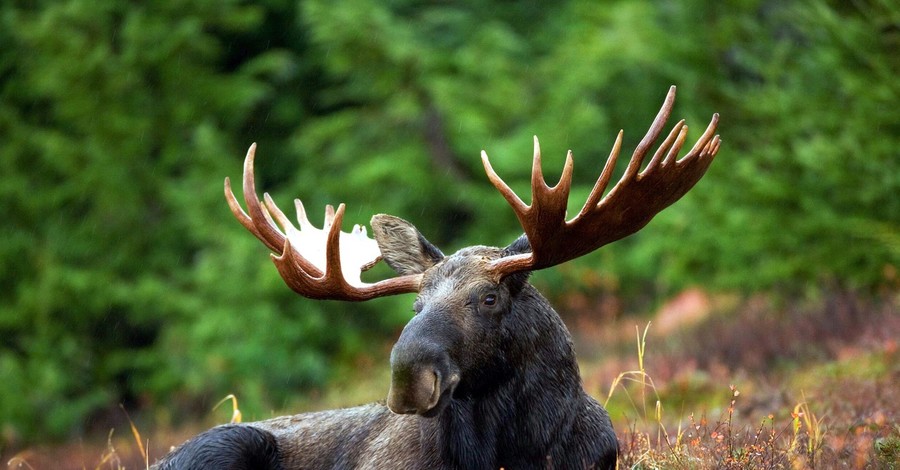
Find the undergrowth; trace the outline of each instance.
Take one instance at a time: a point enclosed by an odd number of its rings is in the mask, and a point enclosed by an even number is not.
[[[125,409],[122,408],[123,416],[127,420],[132,440],[114,440],[114,430],[110,430],[107,436],[105,447],[99,451],[99,456],[95,459],[89,457],[89,461],[97,461],[90,467],[82,460],[79,466],[75,455],[66,455],[64,461],[57,460],[51,452],[41,452],[40,450],[28,449],[19,453],[6,462],[9,469],[22,469],[37,470],[43,468],[79,468],[83,470],[90,468],[97,470],[117,470],[140,469],[149,470],[151,464],[164,455],[172,448],[151,450],[149,439],[144,439]],[[238,405],[238,398],[231,394],[222,399],[213,407],[212,412],[230,400],[232,411],[229,423],[233,424],[242,422],[242,413]]]
[[[761,469],[768,468],[814,468],[823,445],[823,438],[827,430],[823,419],[815,415],[805,401],[793,407],[788,423],[778,423],[773,415],[768,415],[755,427],[737,425],[734,421],[735,408],[740,392],[733,384],[728,387],[731,396],[726,409],[717,419],[711,420],[706,416],[689,415],[686,422],[680,419],[672,433],[667,428],[659,391],[644,366],[646,351],[646,337],[650,326],[649,322],[643,333],[637,332],[638,369],[623,372],[612,382],[606,401],[606,406],[617,391],[624,395],[636,414],[631,426],[620,435],[620,468],[685,468]]]
[[[896,349],[890,347],[882,354],[859,358],[856,367],[879,370],[875,380],[862,380],[859,376],[850,382],[840,379],[828,380],[826,371],[820,373],[816,395],[822,398],[821,403],[810,401],[802,391],[798,402],[787,408],[759,416],[750,406],[739,420],[741,393],[737,386],[731,385],[719,411],[673,415],[665,410],[661,398],[667,392],[657,387],[645,366],[648,324],[642,334],[637,330],[637,369],[620,373],[613,381],[606,398],[606,407],[615,399],[627,404],[629,426],[619,432],[620,446],[619,469],[816,469],[821,468],[900,469],[900,427],[896,404],[900,396],[895,383],[900,374],[897,364]],[[829,364],[822,369],[834,368],[836,364]],[[881,370],[881,365],[888,365],[888,370]]]

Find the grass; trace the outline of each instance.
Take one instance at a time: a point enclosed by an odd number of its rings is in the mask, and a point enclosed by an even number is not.
[[[637,333],[637,354],[639,369],[620,373],[613,382],[607,395],[606,407],[617,392],[623,394],[637,416],[620,439],[622,450],[619,464],[621,468],[816,468],[816,457],[820,454],[826,429],[822,418],[816,416],[805,401],[797,404],[791,413],[791,422],[786,426],[779,426],[771,413],[755,428],[737,425],[734,420],[735,409],[740,392],[733,384],[729,386],[730,400],[724,413],[713,423],[704,416],[695,419],[694,413],[689,415],[686,422],[679,420],[674,435],[667,431],[659,391],[644,367],[646,352],[646,337],[650,327],[649,322],[642,335]],[[651,414],[648,400],[654,400]]]
[[[711,312],[704,318],[689,314],[691,321],[674,327],[670,317],[664,326],[618,322],[591,328],[578,317],[565,319],[575,333],[586,390],[607,406],[621,442],[620,469],[831,469],[900,469],[900,319],[895,298],[882,303],[866,303],[842,292],[821,301],[802,305],[755,298],[736,303],[731,299],[700,302]],[[123,409],[120,428],[127,433],[114,432],[66,444],[34,447],[5,458],[9,468],[133,469],[146,467],[176,444],[215,423],[244,421],[236,396],[227,396],[208,412],[208,420],[177,429],[165,428],[144,429],[143,436]],[[349,406],[384,398],[389,378],[385,348],[378,349],[385,357],[366,358],[360,372],[344,376],[329,388],[291,403],[285,413]],[[224,414],[225,402],[231,402],[230,418]]]
[[[622,447],[619,468],[790,468],[900,468],[900,356],[897,345],[900,329],[896,298],[881,304],[867,304],[842,293],[833,298],[825,299],[824,307],[816,312],[815,306],[762,304],[756,299],[677,332],[668,331],[666,337],[654,337],[650,325],[637,335],[637,354],[632,339],[631,362],[637,366],[612,376],[607,362],[628,363],[627,355],[615,359],[601,353],[585,368],[587,384],[612,383],[605,400],[619,434]],[[614,338],[604,338],[608,350],[620,350]],[[648,351],[648,343],[660,349]]]
[[[658,400],[651,416],[639,402],[628,421],[629,425],[620,435],[622,450],[619,468],[753,468],[794,468],[900,468],[900,428],[897,401],[900,395],[896,385],[900,372],[894,370],[893,375],[872,381],[825,380],[814,391],[818,401],[808,400],[801,391],[802,399],[793,406],[765,414],[746,407],[741,411],[741,391],[733,385],[728,388],[729,397],[723,410],[672,417],[664,413]],[[640,387],[649,386],[636,382],[627,401],[631,403]],[[895,364],[899,357],[880,357],[876,362],[891,361]],[[645,395],[665,395],[665,390],[654,391]],[[666,432],[667,425],[678,430],[673,433]],[[867,368],[866,358],[856,364]]]

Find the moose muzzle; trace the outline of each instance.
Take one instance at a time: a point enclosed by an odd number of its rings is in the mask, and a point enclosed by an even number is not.
[[[386,404],[392,412],[399,414],[417,414],[427,417],[434,417],[442,411],[451,398],[454,390],[460,379],[459,369],[453,362],[444,343],[446,338],[434,334],[436,323],[421,315],[412,319],[399,338],[391,353],[391,385]]]

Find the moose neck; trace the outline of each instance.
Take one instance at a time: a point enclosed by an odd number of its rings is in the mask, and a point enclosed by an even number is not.
[[[570,334],[553,308],[532,286],[526,285],[519,294],[501,329],[501,347],[504,356],[499,366],[492,371],[491,386],[478,388],[475,392],[456,395],[431,429],[436,434],[438,449],[445,462],[455,462],[458,468],[488,468],[503,463],[509,455],[545,455],[551,445],[569,432],[584,397]]]

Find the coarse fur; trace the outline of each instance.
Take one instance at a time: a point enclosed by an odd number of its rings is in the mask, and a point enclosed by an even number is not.
[[[408,222],[389,216],[375,216],[372,228],[387,263],[399,272],[423,272],[422,284],[414,306],[416,313],[402,332],[391,354],[392,380],[387,402],[346,409],[281,417],[254,423],[220,426],[191,439],[157,464],[159,469],[205,468],[360,469],[614,469],[619,445],[606,411],[583,390],[569,331],[544,297],[527,282],[527,273],[513,274],[499,281],[492,278],[487,267],[489,261],[530,250],[527,239],[521,238],[504,249],[478,246],[466,248],[446,258]],[[244,433],[253,438],[232,446]]]

